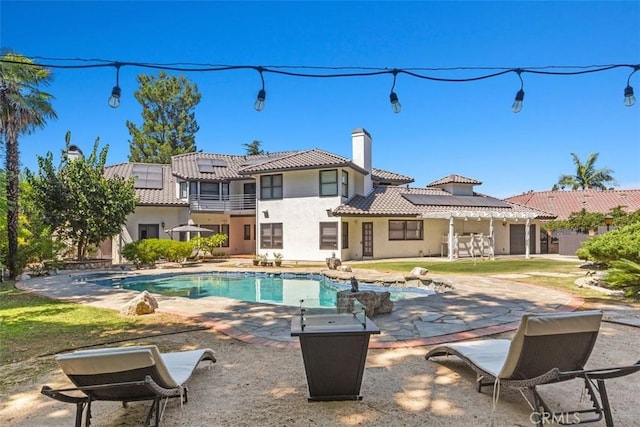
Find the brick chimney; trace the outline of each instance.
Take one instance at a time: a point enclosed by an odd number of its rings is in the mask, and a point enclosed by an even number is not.
[[[371,168],[371,159],[372,139],[370,134],[363,128],[357,128],[352,131],[352,162],[369,172],[364,178],[363,187],[363,195],[367,195],[372,191]]]

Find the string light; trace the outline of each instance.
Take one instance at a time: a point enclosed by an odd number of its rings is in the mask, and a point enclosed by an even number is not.
[[[521,111],[524,95],[522,73],[560,76],[577,75],[600,72],[621,68],[632,68],[624,92],[624,106],[631,106],[635,104],[634,91],[630,84],[631,76],[640,69],[640,64],[623,64],[568,66],[551,65],[538,67],[517,68],[499,67],[473,67],[405,68],[345,67],[300,66],[278,65],[263,66],[243,65],[229,65],[190,63],[165,63],[117,62],[101,59],[67,58],[50,58],[37,56],[25,57],[33,60],[34,64],[25,64],[0,57],[0,62],[55,69],[75,69],[109,67],[116,67],[116,84],[109,99],[109,105],[116,109],[120,105],[119,68],[125,66],[169,71],[190,72],[209,72],[253,69],[258,71],[261,77],[262,87],[258,93],[254,107],[258,111],[263,111],[266,95],[263,73],[267,72],[292,77],[319,78],[364,77],[392,74],[394,78],[393,84],[389,97],[394,113],[400,112],[401,108],[397,95],[394,91],[397,75],[401,73],[420,79],[441,82],[472,82],[500,76],[505,74],[515,72],[521,80],[521,88],[517,93],[511,109],[515,112]],[[436,71],[438,72],[483,71],[493,71],[476,77],[460,78],[446,78],[427,75],[418,72]],[[55,61],[74,62],[70,64],[56,64]],[[36,63],[39,59],[47,63]]]
[[[116,84],[113,88],[110,97],[108,101],[109,106],[113,108],[118,108],[120,104],[121,89],[119,86],[119,76],[120,64],[116,62],[115,66],[116,70]]]
[[[627,80],[627,85],[624,90],[624,105],[628,107],[630,107],[634,105],[636,100],[634,95],[634,91],[632,86],[630,86],[630,80],[633,74],[640,69],[640,66],[636,65],[633,70],[630,74]]]
[[[522,109],[523,100],[524,98],[523,81],[521,76],[522,70],[518,69],[515,70],[520,80],[521,84],[520,89],[516,94],[515,99],[512,105],[512,111],[515,113],[519,113]]]
[[[397,94],[394,91],[398,70],[394,69],[393,72],[393,82],[390,93],[389,97],[392,107],[392,111],[395,113],[400,113],[401,109],[401,105],[399,102]]]
[[[262,84],[262,88],[259,91],[255,102],[254,105],[255,110],[259,112],[263,110],[264,108],[264,104],[266,97],[265,85],[264,80],[263,71],[264,71],[262,67],[258,67],[256,68],[259,73],[261,80]]]

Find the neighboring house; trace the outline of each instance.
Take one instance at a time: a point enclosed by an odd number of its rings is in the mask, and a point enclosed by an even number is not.
[[[479,181],[457,175],[451,175],[421,188],[409,188],[412,178],[395,173],[373,168],[371,164],[372,139],[366,130],[359,128],[352,132],[352,160],[318,149],[292,151],[251,156],[192,153],[174,156],[170,165],[128,163],[106,167],[105,176],[134,177],[139,206],[111,247],[114,262],[122,262],[118,249],[127,242],[151,237],[172,238],[163,230],[189,223],[227,234],[228,238],[220,249],[229,254],[280,253],[285,260],[322,260],[334,256],[345,260],[446,255],[450,259],[468,256],[493,256],[497,254],[528,254],[540,252],[540,241],[536,228],[540,221],[555,217],[543,211],[508,202],[474,192]],[[183,234],[172,237],[183,240],[194,236]]]
[[[583,208],[587,212],[607,214],[616,208],[620,208],[628,213],[634,212],[640,209],[640,189],[624,190],[600,190],[589,189],[583,190],[530,192],[507,198],[505,201],[552,213],[560,220],[567,220],[572,213],[580,212]],[[553,237],[542,235],[542,240],[549,240],[549,252],[565,255],[573,255],[582,242],[590,237],[579,233],[567,232],[565,233],[554,233]],[[599,228],[599,232],[606,230],[605,226]]]

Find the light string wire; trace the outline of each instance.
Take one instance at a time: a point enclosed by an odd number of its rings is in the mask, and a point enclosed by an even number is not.
[[[117,61],[93,58],[58,58],[38,56],[24,57],[34,62],[28,63],[9,59],[5,56],[0,58],[0,62],[55,69],[84,69],[112,67],[118,72],[124,66],[168,71],[191,72],[213,72],[255,69],[260,75],[262,86],[257,99],[256,110],[261,111],[265,100],[264,72],[292,77],[313,78],[335,78],[366,77],[393,74],[393,84],[391,92],[394,96],[391,101],[394,107],[394,112],[399,112],[400,105],[394,90],[398,74],[403,74],[420,79],[429,81],[459,83],[479,81],[501,76],[510,73],[516,73],[520,79],[522,88],[522,74],[526,73],[539,75],[562,76],[571,76],[602,72],[620,68],[628,68],[632,70],[628,77],[624,95],[633,97],[633,89],[630,85],[631,78],[640,68],[640,64],[573,65],[552,65],[529,67],[435,67],[431,68],[425,67],[396,68],[378,67],[343,66],[275,65],[264,66],[190,63],[157,63]],[[440,77],[425,74],[425,72],[442,72],[445,71],[493,71],[489,73],[471,77],[460,78]],[[632,103],[625,101],[625,105],[630,106],[636,101],[634,97]],[[56,62],[71,62],[65,65]]]

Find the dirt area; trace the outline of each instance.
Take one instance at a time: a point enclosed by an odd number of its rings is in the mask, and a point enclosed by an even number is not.
[[[147,339],[136,344],[154,343],[163,351],[170,351],[209,347],[215,350],[218,362],[209,369],[199,368],[189,383],[189,402],[182,407],[177,399],[168,402],[162,425],[167,426],[410,426],[530,426],[531,409],[518,391],[502,389],[497,407],[493,410],[490,389],[478,394],[474,389],[475,373],[454,358],[440,359],[436,362],[425,360],[426,347],[369,351],[362,387],[363,401],[323,402],[308,402],[306,398],[307,386],[301,354],[299,349],[281,349],[240,342],[211,330],[202,330]],[[0,418],[4,426],[72,426],[76,407],[41,396],[39,389],[46,384],[55,387],[70,386],[49,356],[42,372],[6,387],[1,397]],[[592,368],[630,364],[639,359],[640,328],[603,322],[600,335],[589,364]],[[640,372],[631,376],[607,381],[614,421],[619,426],[637,425],[640,414],[636,401],[640,391]],[[150,402],[133,402],[126,409],[116,402],[94,402],[92,427],[143,425]],[[581,385],[574,381],[542,387],[542,394],[550,402],[559,402],[565,405],[580,405]],[[4,376],[17,375],[27,367],[22,364],[3,365]],[[606,425],[602,421],[591,425]]]

